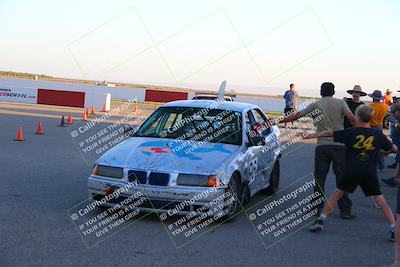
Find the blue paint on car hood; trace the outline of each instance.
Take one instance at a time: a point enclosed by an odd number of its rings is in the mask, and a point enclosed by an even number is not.
[[[228,157],[237,150],[241,146],[235,145],[194,141],[178,140],[142,137],[132,137],[114,147],[107,152],[98,160],[97,164],[120,167],[165,172],[175,172],[211,175],[224,161]]]

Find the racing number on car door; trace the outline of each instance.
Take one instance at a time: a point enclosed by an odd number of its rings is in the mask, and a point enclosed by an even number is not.
[[[249,164],[249,184],[251,184],[256,178],[258,166],[258,161],[257,157],[256,157],[252,159]]]
[[[252,146],[247,149],[247,156],[248,154],[247,163],[249,181],[249,185],[250,191],[257,191],[260,183],[261,175],[260,170],[262,170],[262,164],[263,162],[261,157],[260,159],[261,152],[263,148],[262,146]],[[251,110],[246,113],[246,118],[245,116],[246,121],[247,135],[249,137],[255,134],[259,134],[255,130],[253,126],[256,122]]]

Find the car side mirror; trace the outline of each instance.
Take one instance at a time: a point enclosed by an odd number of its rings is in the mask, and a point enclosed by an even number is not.
[[[266,144],[265,141],[265,137],[259,136],[255,136],[253,137],[249,137],[249,140],[248,147],[257,146],[264,146]]]

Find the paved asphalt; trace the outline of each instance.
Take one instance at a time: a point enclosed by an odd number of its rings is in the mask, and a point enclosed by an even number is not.
[[[392,243],[387,240],[387,226],[379,210],[371,208],[370,200],[365,198],[359,189],[352,196],[357,219],[353,221],[344,221],[339,218],[337,210],[328,220],[325,231],[319,234],[313,234],[304,229],[268,249],[264,248],[253,228],[244,214],[239,215],[233,222],[223,224],[177,250],[156,215],[149,215],[91,249],[86,248],[66,211],[87,198],[87,177],[92,169],[83,160],[65,128],[56,127],[60,120],[49,118],[42,118],[45,132],[43,136],[34,135],[38,118],[0,114],[0,266],[180,266],[385,266],[390,264],[394,256]],[[314,144],[306,144],[285,157],[281,160],[281,187],[313,171]],[[383,186],[383,191],[393,209],[395,206],[395,189]],[[13,141],[18,126],[23,126],[26,141],[22,142]],[[334,178],[330,172],[328,179],[328,193],[334,189]],[[259,194],[252,200],[252,204],[262,200],[264,196]],[[387,171],[383,176],[389,176],[393,171]]]

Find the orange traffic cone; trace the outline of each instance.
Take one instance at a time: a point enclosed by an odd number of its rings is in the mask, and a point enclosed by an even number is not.
[[[43,129],[42,122],[39,121],[37,126],[37,130],[35,134],[43,135],[44,133]]]
[[[101,112],[107,112],[106,110],[106,106],[107,105],[103,104]]]
[[[89,113],[89,109],[87,107],[86,110],[85,110],[87,118],[91,117],[90,116]]]
[[[59,127],[65,127],[64,116],[65,115],[62,115]]]
[[[96,114],[95,111],[94,106],[92,106],[91,110],[91,114]]]
[[[84,121],[88,121],[88,116],[86,111],[84,111],[83,114],[83,116],[81,120]]]
[[[134,113],[138,111],[137,104],[135,103],[133,107],[133,111]]]
[[[72,125],[73,121],[72,123],[72,117],[70,113],[68,116],[67,123],[68,125]]]
[[[21,126],[20,128],[19,126],[16,139],[13,140],[15,141],[24,141],[23,135],[23,131]]]

